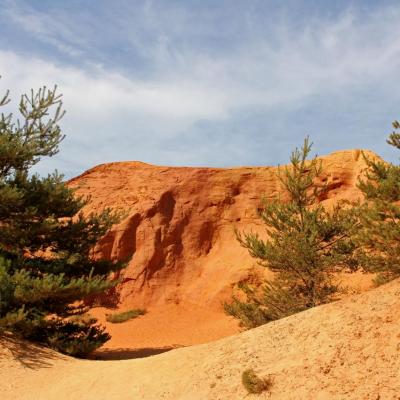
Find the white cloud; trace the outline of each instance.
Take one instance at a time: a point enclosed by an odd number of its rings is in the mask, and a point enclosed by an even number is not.
[[[51,86],[57,84],[64,95],[65,104],[70,111],[81,118],[88,119],[94,118],[105,119],[111,118],[115,112],[125,112],[138,113],[149,116],[164,119],[170,119],[195,120],[203,118],[214,118],[223,117],[226,112],[226,100],[225,95],[212,88],[188,80],[165,82],[143,82],[128,78],[118,73],[105,71],[100,67],[95,67],[90,72],[73,67],[67,67],[54,64],[39,58],[27,58],[10,51],[0,51],[0,69],[3,73],[4,77],[2,84],[12,88],[14,93],[22,93],[31,88],[37,88],[43,85]]]
[[[380,87],[390,92],[397,81],[400,64],[400,7],[383,8],[371,16],[360,15],[355,9],[343,13],[339,18],[328,21],[311,20],[297,32],[286,22],[277,23],[273,29],[274,41],[257,31],[251,41],[238,43],[227,50],[222,48],[219,55],[208,55],[194,48],[174,46],[167,31],[160,32],[158,42],[140,44],[153,59],[156,69],[144,79],[134,72],[134,64],[131,73],[122,73],[88,61],[80,66],[68,66],[51,62],[43,56],[29,56],[9,50],[0,50],[0,87],[12,89],[13,95],[44,85],[50,86],[57,83],[64,96],[65,107],[68,113],[64,124],[71,143],[92,144],[93,148],[79,149],[78,145],[72,154],[63,156],[79,160],[80,165],[87,167],[92,163],[130,157],[126,148],[132,145],[138,146],[134,157],[161,153],[163,149],[154,149],[159,139],[172,138],[189,131],[201,121],[219,122],[230,119],[243,110],[272,110],[278,107],[289,111],[305,105],[312,96],[328,97],[335,93],[351,93],[356,87]],[[18,9],[13,9],[11,17],[32,34],[60,49],[66,44],[69,54],[77,54],[84,48],[89,51],[86,41],[66,27],[55,33],[56,27],[52,25],[50,16],[31,12],[19,13]],[[180,13],[178,20],[187,27],[187,13]],[[149,20],[151,4],[147,3],[146,13]],[[156,26],[155,15],[151,13],[152,25]],[[192,148],[194,159],[198,149]]]
[[[105,113],[123,109],[161,117],[199,119],[226,117],[230,111],[242,107],[266,107],[289,104],[331,90],[340,90],[348,85],[360,85],[380,80],[398,69],[400,62],[400,27],[396,23],[400,16],[400,7],[388,7],[367,17],[357,14],[355,10],[348,10],[337,19],[330,21],[313,19],[297,33],[286,21],[274,26],[274,45],[270,37],[264,37],[258,33],[250,42],[238,43],[229,53],[221,49],[220,56],[205,55],[193,48],[175,48],[169,42],[168,31],[160,31],[158,40],[154,43],[141,44],[158,68],[154,74],[145,80],[136,79],[133,64],[132,75],[123,75],[115,71],[108,71],[104,66],[82,65],[82,69],[60,66],[39,58],[29,59],[29,69],[24,60],[16,55],[0,55],[2,59],[9,57],[18,65],[16,73],[29,74],[29,80],[37,87],[37,81],[47,82],[51,81],[59,84],[67,99],[73,99],[71,107],[85,110],[90,115],[100,110]],[[70,42],[71,52],[78,52],[85,43],[84,39],[46,14],[36,12],[29,8],[10,7],[8,11],[13,19],[32,34],[52,41],[58,47]],[[158,25],[152,3],[147,1],[142,10],[144,19],[154,28]],[[172,31],[180,30],[174,25],[181,25],[187,28],[190,14],[174,8],[177,22],[170,27]]]
[[[7,1],[2,7],[2,12],[4,16],[29,34],[48,44],[52,45],[60,51],[72,56],[78,56],[82,54],[82,48],[87,47],[83,37],[76,34],[63,23],[58,20],[53,15],[44,13],[37,12],[33,8],[26,4],[15,1]]]

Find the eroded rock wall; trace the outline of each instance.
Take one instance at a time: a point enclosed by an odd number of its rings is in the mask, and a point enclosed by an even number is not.
[[[125,209],[126,217],[101,240],[96,250],[96,256],[124,260],[130,259],[127,267],[122,273],[123,282],[118,288],[122,306],[145,306],[169,303],[192,303],[212,308],[219,308],[222,301],[230,297],[232,284],[246,276],[256,263],[238,243],[235,238],[234,229],[263,232],[263,227],[257,215],[261,197],[272,198],[279,194],[284,195],[276,175],[277,167],[246,167],[226,169],[174,167],[155,166],[138,162],[117,162],[98,166],[73,179],[68,183],[80,194],[92,196],[86,212],[100,210],[105,207]],[[359,150],[350,150],[335,153],[321,158],[323,163],[324,175],[321,180],[328,184],[329,189],[323,200],[328,206],[340,199],[354,200],[360,196],[356,183],[359,175],[365,167],[365,162]],[[372,157],[376,156],[367,152]]]

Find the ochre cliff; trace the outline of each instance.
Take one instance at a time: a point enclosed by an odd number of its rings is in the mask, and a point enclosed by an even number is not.
[[[272,198],[283,192],[276,176],[277,167],[246,167],[223,169],[155,166],[139,162],[119,162],[96,166],[70,181],[69,186],[75,188],[78,195],[90,195],[91,199],[85,211],[98,211],[105,207],[123,209],[127,216],[100,241],[96,252],[97,256],[122,260],[131,259],[122,274],[123,283],[118,287],[121,307],[139,306],[144,307],[171,304],[190,304],[217,310],[221,307],[221,302],[230,297],[233,283],[245,277],[251,268],[260,268],[235,239],[234,229],[263,232],[263,227],[257,215],[261,197]],[[329,189],[323,201],[328,204],[341,199],[353,200],[361,196],[355,184],[366,164],[359,149],[333,153],[321,158],[324,172],[323,180],[327,183]]]

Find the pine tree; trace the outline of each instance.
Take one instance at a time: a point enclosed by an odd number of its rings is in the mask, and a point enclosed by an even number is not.
[[[1,114],[0,123],[0,333],[11,332],[16,335],[45,344],[62,352],[77,356],[83,356],[98,347],[111,337],[93,318],[79,318],[88,310],[84,301],[88,296],[98,294],[116,285],[108,279],[110,272],[121,268],[123,264],[102,260],[95,260],[92,256],[93,245],[107,232],[118,216],[108,209],[98,214],[84,216],[81,210],[86,203],[85,199],[76,197],[63,181],[63,177],[56,172],[43,178],[29,172],[42,157],[55,155],[63,138],[59,123],[64,114],[60,94],[45,88],[21,97],[19,105],[20,119],[14,122],[12,114]],[[0,106],[5,107],[9,101],[9,92],[0,100]]]
[[[236,232],[240,244],[248,250],[251,256],[257,259],[261,265],[268,268],[275,273],[273,279],[265,283],[260,290],[243,282],[240,286],[248,298],[245,302],[235,297],[231,304],[225,304],[225,308],[228,313],[240,319],[242,324],[247,327],[254,327],[334,300],[339,288],[334,278],[335,272],[356,269],[356,261],[352,258],[355,246],[350,237],[350,229],[355,220],[354,214],[348,211],[343,204],[338,204],[329,213],[320,202],[327,189],[325,184],[315,184],[318,179],[322,181],[322,165],[318,159],[307,160],[311,150],[311,145],[306,137],[303,147],[292,152],[290,159],[291,165],[278,171],[278,178],[290,200],[284,201],[279,198],[269,201],[264,200],[260,216],[266,226],[267,240],[262,240],[258,234]]]
[[[358,186],[364,194],[366,202],[360,207],[359,213],[362,227],[356,231],[360,245],[359,255],[360,263],[367,272],[377,273],[376,284],[384,283],[400,276],[400,166],[363,156],[368,166],[365,178],[360,180]],[[400,122],[394,121],[393,126],[394,130],[386,142],[400,150],[400,133],[396,132],[400,127]]]

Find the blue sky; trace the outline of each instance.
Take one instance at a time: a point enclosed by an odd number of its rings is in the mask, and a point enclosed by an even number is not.
[[[0,92],[10,88],[14,105],[21,94],[35,88],[57,84],[64,95],[64,105],[67,113],[61,124],[66,137],[57,156],[42,161],[35,169],[42,175],[56,168],[71,177],[99,163],[126,160],[139,160],[155,164],[200,166],[274,165],[287,162],[291,150],[309,134],[314,144],[314,150],[318,155],[349,148],[372,149],[388,160],[398,162],[397,151],[385,143],[392,121],[400,118],[400,92],[397,88],[400,75],[400,3],[392,1],[259,0],[202,1],[76,0],[0,0]]]

